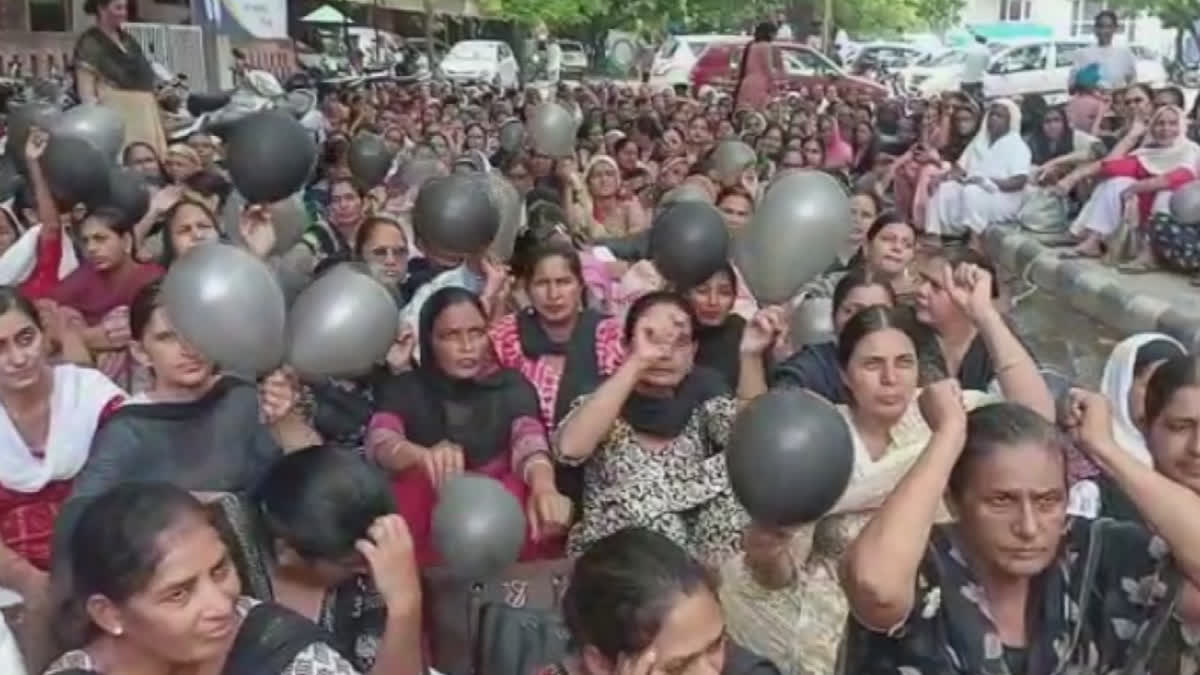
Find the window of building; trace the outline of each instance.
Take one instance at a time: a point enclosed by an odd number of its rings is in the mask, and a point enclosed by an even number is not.
[[[70,16],[70,4],[68,0],[28,0],[30,31],[54,31],[61,32],[69,30]]]
[[[1109,2],[1105,0],[1072,0],[1072,13],[1071,36],[1092,36],[1094,32],[1094,24],[1095,16],[1101,11],[1109,8]],[[1117,36],[1131,42],[1135,41],[1136,35],[1136,22],[1134,17],[1122,16],[1118,28]]]
[[[1031,0],[1000,0],[999,7],[999,21],[1026,21],[1030,19],[1031,13]]]

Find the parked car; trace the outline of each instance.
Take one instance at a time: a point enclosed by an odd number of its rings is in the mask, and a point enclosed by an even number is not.
[[[1050,103],[1066,98],[1069,77],[1077,51],[1092,44],[1085,41],[1064,41],[1040,40],[1005,47],[994,55],[984,78],[984,92],[986,97],[1009,97],[1030,94],[1042,94]],[[1136,61],[1137,81],[1155,87],[1164,86],[1168,80],[1166,71],[1157,55],[1143,47],[1135,46],[1133,50]]]
[[[748,39],[744,36],[706,34],[695,35],[675,35],[667,38],[654,55],[649,79],[649,83],[654,86],[686,87],[689,83],[690,74],[701,56],[710,44],[723,44],[729,42],[743,43]]]
[[[836,85],[843,96],[853,93],[864,95],[875,101],[887,97],[888,91],[884,85],[868,79],[850,75],[824,55],[800,43],[775,41],[771,43],[773,60],[778,67],[779,79],[775,84],[779,90],[792,91],[817,85]],[[690,77],[692,86],[697,89],[706,85],[730,91],[736,86],[743,52],[747,39],[743,38],[735,42],[723,42],[709,45],[693,68]]]
[[[912,44],[896,42],[876,42],[863,45],[858,49],[850,66],[850,72],[856,75],[867,75],[877,73],[881,71],[895,71],[910,65],[928,54],[928,51]]]
[[[440,65],[442,76],[451,81],[460,82],[483,82],[507,89],[519,86],[520,69],[514,54],[507,43],[495,40],[465,40],[457,43],[447,52]]]
[[[568,79],[580,79],[589,71],[589,62],[587,53],[582,43],[572,40],[557,40],[562,55],[561,68],[561,77]]]
[[[961,76],[966,57],[966,50],[962,48],[950,48],[929,54],[901,70],[900,73],[905,90],[912,95],[927,96],[935,95],[946,91],[959,89],[961,84]],[[1004,45],[1000,43],[989,43],[989,48],[994,54],[1004,49]]]

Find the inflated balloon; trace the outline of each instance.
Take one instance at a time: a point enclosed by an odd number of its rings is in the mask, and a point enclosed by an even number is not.
[[[377,364],[382,362],[396,338],[400,320],[398,307],[387,289],[373,278],[350,266],[339,265],[317,279],[301,292],[292,306],[288,322],[289,343],[287,361],[301,377],[312,381],[330,378],[350,379],[367,374]]]
[[[722,184],[728,187],[739,183],[745,170],[753,166],[757,160],[757,155],[753,148],[740,140],[734,139],[727,139],[719,142],[713,152],[712,159],[712,165]]]
[[[773,390],[757,398],[737,415],[725,453],[730,483],[735,496],[755,521],[776,526],[797,526],[816,520],[836,504],[848,484],[854,461],[853,441],[845,419],[833,405],[817,395],[803,389],[786,388]]]
[[[298,191],[307,183],[317,160],[317,150],[314,136],[291,116],[280,112],[267,111],[252,114],[234,123],[227,139],[227,165],[234,186],[251,204],[266,204],[284,199]]]
[[[51,132],[56,136],[67,136],[84,140],[102,153],[106,160],[115,162],[124,147],[125,139],[125,122],[121,114],[115,110],[104,105],[92,103],[85,103],[66,110],[58,118]]]
[[[711,194],[701,186],[693,182],[684,182],[663,194],[659,201],[659,206],[664,207],[675,203],[687,201],[693,201],[711,204],[712,200]]]
[[[491,244],[499,228],[500,216],[487,191],[475,177],[458,174],[429,179],[421,187],[415,200],[411,215],[416,236],[424,243],[450,253],[471,255],[481,252]]]
[[[788,172],[773,180],[734,247],[734,258],[755,298],[762,304],[777,304],[790,300],[800,286],[824,272],[835,259],[838,251],[849,235],[851,224],[848,196],[835,178],[821,171],[801,170]]]
[[[527,130],[533,146],[538,153],[557,158],[570,156],[574,152],[578,124],[571,112],[560,104],[553,102],[547,102],[541,104],[534,109],[527,123]]]
[[[10,159],[22,173],[25,169],[25,147],[30,129],[36,126],[48,132],[53,129],[61,112],[57,106],[43,102],[34,102],[13,107],[7,115],[7,135],[4,156]]]
[[[792,314],[790,322],[790,337],[792,345],[798,348],[804,346],[829,342],[836,338],[836,332],[833,321],[833,302],[831,298],[808,298],[797,307]]]
[[[272,203],[267,207],[275,230],[276,240],[269,254],[280,255],[292,249],[301,238],[309,223],[309,216],[301,194],[297,193],[285,199]],[[248,206],[245,198],[234,190],[226,200],[221,215],[222,229],[232,242],[238,245],[243,245],[243,239],[239,226],[242,212]]]
[[[508,261],[512,256],[516,238],[525,224],[526,211],[523,198],[515,186],[498,171],[492,171],[485,176],[489,195],[499,215],[499,228],[490,246],[490,250],[498,259]]]
[[[1173,218],[1180,224],[1191,225],[1200,224],[1200,180],[1188,183],[1175,190],[1170,197],[1170,211]]]
[[[105,205],[115,208],[123,214],[126,222],[135,223],[141,220],[146,214],[149,209],[151,196],[149,188],[144,177],[141,173],[125,168],[118,167],[111,170],[109,176],[109,193]]]
[[[463,580],[486,578],[498,574],[517,561],[524,540],[526,523],[522,508],[513,495],[499,482],[487,476],[464,474],[451,479],[440,489],[431,524],[433,544],[451,575]]]
[[[375,134],[363,132],[356,135],[350,144],[347,155],[349,170],[360,186],[365,189],[370,189],[381,183],[392,168],[395,154],[389,150],[383,138]]]
[[[649,236],[649,250],[655,266],[664,279],[681,289],[690,288],[708,279],[728,261],[729,235],[721,214],[709,204],[697,201],[683,201],[671,205],[660,211],[654,219]]]
[[[500,148],[509,153],[513,153],[524,147],[526,138],[525,129],[523,123],[519,120],[514,118],[502,123],[498,132]]]
[[[41,159],[41,164],[55,199],[62,205],[87,204],[102,204],[108,201],[110,187],[109,177],[113,164],[102,152],[83,139],[69,136],[52,135]]]
[[[420,189],[427,180],[435,177],[447,175],[446,167],[437,159],[423,159],[413,158],[404,163],[399,173],[400,181],[404,187]]]
[[[173,325],[184,339],[210,360],[236,373],[247,376],[259,376],[273,371],[282,364],[285,348],[286,311],[284,294],[275,275],[266,264],[245,249],[224,243],[212,242],[193,247],[171,265],[162,285],[164,304]]]

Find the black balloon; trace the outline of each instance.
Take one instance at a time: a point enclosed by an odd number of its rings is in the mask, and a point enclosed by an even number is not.
[[[140,221],[146,214],[149,209],[150,201],[150,192],[144,176],[136,171],[124,168],[115,168],[109,174],[109,191],[105,205],[115,208],[125,215],[125,222],[134,223]]]
[[[493,203],[484,183],[470,175],[454,174],[449,176],[433,178],[426,181],[419,190],[412,211],[412,220],[415,234],[426,244],[447,252],[470,255],[477,253],[488,247],[498,231],[500,219],[499,212]]]
[[[280,112],[268,111],[250,115],[236,122],[228,134],[227,143],[227,165],[234,185],[250,204],[265,204],[281,200],[293,194],[306,184],[312,173],[317,157],[317,150],[314,136],[291,116]]]
[[[661,210],[654,220],[650,231],[649,250],[654,263],[663,278],[680,288],[689,288],[705,281],[727,262],[730,238],[721,214],[712,206],[703,202],[689,200],[673,203]]]
[[[94,205],[107,203],[110,189],[109,175],[112,165],[99,150],[81,138],[52,135],[41,159],[42,166],[55,198],[62,206],[83,203]]]
[[[777,526],[797,526],[816,520],[836,504],[849,482],[854,456],[851,432],[843,416],[829,403],[813,393],[800,389],[777,389],[757,398],[736,417],[725,454],[731,486],[737,498],[752,518],[761,523]]]
[[[393,164],[394,155],[387,147],[383,139],[379,135],[368,133],[360,133],[351,141],[348,152],[348,163],[350,171],[360,186],[367,190],[379,184],[385,179]]]
[[[55,124],[61,112],[58,107],[48,103],[40,102],[35,102],[14,107],[7,116],[7,135],[4,155],[10,158],[16,167],[23,172],[25,168],[25,147],[30,129],[36,125],[46,131],[50,131]]]

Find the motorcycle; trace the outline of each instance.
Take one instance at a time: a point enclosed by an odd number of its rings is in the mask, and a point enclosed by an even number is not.
[[[261,70],[248,70],[239,79],[238,86],[230,92],[208,93],[187,93],[186,98],[186,110],[176,112],[174,122],[168,124],[167,135],[169,141],[174,142],[185,140],[190,135],[203,132],[219,135],[235,122],[253,113],[271,109],[285,111],[302,120],[311,116],[316,106],[316,93],[309,89],[286,90],[272,73]]]

